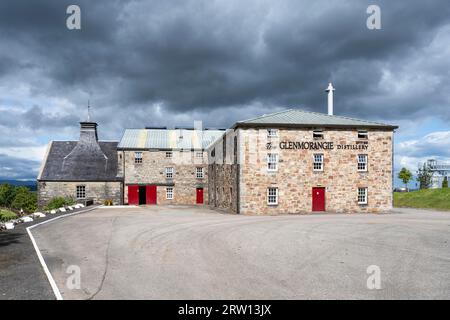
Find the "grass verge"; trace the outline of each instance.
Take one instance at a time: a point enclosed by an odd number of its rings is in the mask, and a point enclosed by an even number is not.
[[[0,209],[0,221],[2,222],[6,222],[10,220],[15,219],[18,217],[15,213],[5,209]]]
[[[450,211],[450,188],[444,188],[442,189],[425,189],[416,191],[408,192],[401,193],[397,192],[394,193],[394,207],[402,207],[425,208]]]

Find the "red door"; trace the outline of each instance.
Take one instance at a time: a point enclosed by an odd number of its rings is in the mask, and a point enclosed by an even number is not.
[[[139,191],[139,186],[135,185],[129,185],[128,188],[128,204],[131,205],[138,205],[139,203],[139,196],[138,189]]]
[[[204,199],[203,198],[203,188],[197,188],[196,191],[196,203],[199,204],[203,204]]]
[[[146,199],[146,204],[157,204],[157,186],[155,185],[148,185],[146,189],[147,196]]]
[[[316,187],[312,188],[312,211],[325,211],[325,188],[319,187]]]

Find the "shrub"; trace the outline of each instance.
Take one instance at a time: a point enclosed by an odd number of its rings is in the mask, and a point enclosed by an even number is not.
[[[107,199],[104,201],[104,205],[107,206],[113,206],[113,200],[111,199]]]
[[[16,194],[16,188],[13,186],[9,184],[1,184],[0,187],[0,206],[10,208]]]
[[[13,209],[19,210],[23,209],[24,212],[29,213],[35,212],[37,208],[37,197],[36,193],[32,192],[26,187],[21,186],[16,188],[15,197],[11,205]]]
[[[71,198],[57,197],[53,197],[49,202],[44,208],[44,210],[52,210],[57,209],[61,207],[73,205],[75,204],[75,201]]]
[[[448,180],[447,176],[445,176],[443,181],[442,184],[442,188],[448,188]]]
[[[0,221],[2,222],[6,222],[10,220],[15,219],[17,218],[17,214],[16,214],[13,212],[6,210],[0,210]]]

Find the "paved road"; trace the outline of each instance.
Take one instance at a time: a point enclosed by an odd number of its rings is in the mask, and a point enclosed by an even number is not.
[[[38,227],[32,231],[54,277],[65,299],[305,299],[423,299],[450,298],[450,213],[401,209],[398,213],[378,215],[357,214],[353,215],[331,214],[296,216],[242,216],[216,213],[205,208],[183,207],[149,207],[120,209],[97,209],[86,214],[70,217]],[[366,269],[369,265],[378,265],[381,270],[381,290],[368,290]],[[66,287],[67,269],[71,264],[81,267],[81,289],[70,290]]]
[[[34,248],[26,230],[29,226],[64,215],[64,212],[52,215],[48,215],[44,218],[37,219],[33,222],[16,225],[15,230],[0,231],[0,300],[54,300],[55,296],[39,261]],[[87,210],[90,209],[77,209],[68,213]]]

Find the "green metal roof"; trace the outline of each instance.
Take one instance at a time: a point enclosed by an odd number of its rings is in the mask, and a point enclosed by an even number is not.
[[[120,149],[205,149],[223,135],[226,131],[222,130],[205,130],[173,129],[126,129],[122,138],[117,148]]]
[[[233,128],[240,127],[265,126],[278,126],[301,127],[321,126],[326,127],[351,127],[360,128],[358,127],[373,128],[396,129],[398,126],[356,119],[345,117],[305,111],[297,109],[289,109],[283,111],[261,116],[256,118],[236,122]]]

